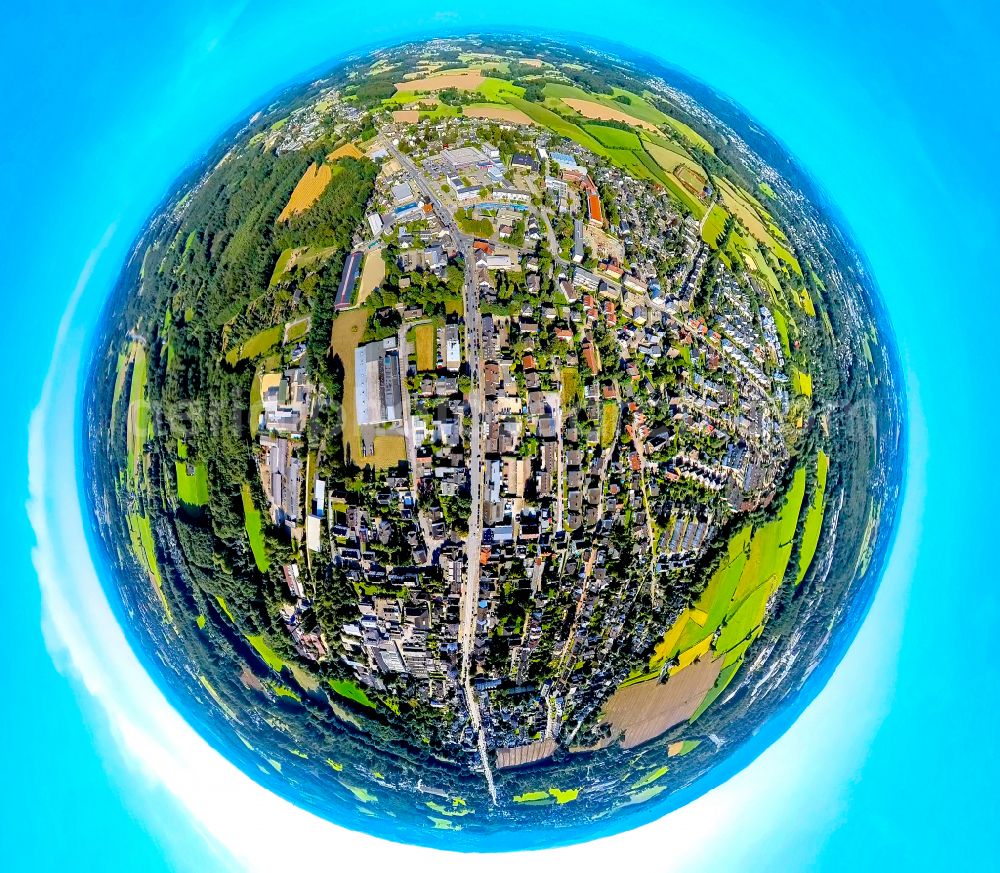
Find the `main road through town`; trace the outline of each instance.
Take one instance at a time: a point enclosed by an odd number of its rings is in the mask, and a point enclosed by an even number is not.
[[[497,798],[477,694],[472,682],[471,657],[475,645],[480,581],[480,555],[483,531],[483,501],[482,486],[484,479],[483,386],[481,352],[482,329],[475,262],[472,245],[473,238],[460,230],[449,212],[432,189],[424,175],[406,155],[387,137],[382,140],[387,150],[409,174],[425,197],[431,202],[443,226],[447,228],[465,261],[464,291],[465,349],[471,380],[469,395],[470,416],[469,461],[471,512],[467,542],[466,578],[462,593],[458,642],[462,655],[460,674],[472,725],[477,735],[477,744],[487,784],[494,804]]]

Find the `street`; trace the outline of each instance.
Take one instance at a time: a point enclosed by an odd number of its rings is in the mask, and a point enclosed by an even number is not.
[[[469,463],[471,512],[466,548],[466,577],[462,592],[458,641],[462,654],[460,677],[465,693],[472,725],[477,735],[477,744],[491,797],[496,803],[496,793],[476,691],[472,682],[472,655],[475,645],[479,592],[483,510],[482,499],[483,467],[482,383],[482,363],[480,359],[481,320],[475,263],[472,246],[473,238],[461,232],[450,214],[443,206],[418,168],[389,140],[384,140],[385,147],[409,174],[423,194],[431,202],[442,225],[448,229],[465,262],[464,296],[465,318],[465,352],[472,383],[469,393],[470,430]]]

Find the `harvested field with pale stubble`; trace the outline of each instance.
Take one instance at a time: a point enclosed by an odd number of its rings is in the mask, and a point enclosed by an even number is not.
[[[392,113],[393,119],[396,123],[409,124],[414,124],[420,121],[420,110],[397,110]]]
[[[623,733],[622,744],[624,748],[633,748],[659,736],[675,725],[687,720],[692,716],[714,685],[723,665],[723,657],[712,659],[706,656],[661,683],[654,679],[618,689],[605,705],[603,720],[611,725],[613,737]]]
[[[360,280],[360,287],[358,297],[358,306],[362,305],[373,291],[380,286],[386,275],[386,268],[384,258],[381,249],[374,249],[366,254]]]
[[[479,118],[501,121],[524,125],[535,125],[534,121],[522,111],[516,108],[490,105],[473,105],[464,107],[463,114],[468,117]]]
[[[295,187],[287,204],[278,217],[279,222],[286,221],[294,215],[305,211],[311,207],[319,198],[332,178],[332,168],[330,164],[318,165],[314,162],[306,171]]]
[[[468,90],[474,90],[482,84],[484,78],[481,72],[478,69],[412,79],[394,83],[398,92],[417,92],[422,91],[431,92],[452,88]]]
[[[327,161],[332,162],[344,157],[349,157],[359,160],[364,158],[364,154],[352,143],[349,142],[342,145],[337,148],[327,156]]]
[[[593,119],[616,121],[658,132],[658,128],[650,122],[641,120],[630,114],[592,101],[577,98],[563,97],[562,102],[585,117]]]

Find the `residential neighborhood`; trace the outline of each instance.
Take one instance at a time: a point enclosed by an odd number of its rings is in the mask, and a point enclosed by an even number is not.
[[[354,415],[361,451],[355,462],[376,467],[376,498],[363,507],[332,490],[307,518],[287,489],[306,489],[292,431],[302,428],[306,410],[288,405],[282,385],[308,398],[309,386],[267,375],[260,443],[273,519],[293,526],[312,523],[311,544],[359,594],[357,618],[323,632],[322,644],[360,686],[376,692],[404,688],[427,706],[452,712],[451,743],[482,754],[482,768],[520,766],[550,757],[560,747],[585,748],[608,741],[600,726],[599,711],[661,631],[640,618],[647,607],[671,609],[667,594],[698,560],[730,517],[770,504],[789,457],[787,438],[794,427],[788,368],[768,295],[755,278],[710,257],[698,222],[651,186],[576,145],[522,125],[451,116],[400,125],[388,115],[367,147],[381,169],[338,292],[338,310],[366,309],[369,332],[381,336],[353,350]],[[385,278],[364,302],[357,299],[361,262],[374,254],[386,259]],[[406,443],[388,463],[376,455],[374,442],[390,433]],[[510,687],[538,690],[511,695]]]

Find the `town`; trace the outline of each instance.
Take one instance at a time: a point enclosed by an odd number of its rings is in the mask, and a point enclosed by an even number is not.
[[[804,697],[815,669],[837,655],[871,600],[899,495],[900,387],[875,288],[862,257],[780,144],[720,96],[691,97],[682,76],[545,39],[471,37],[400,45],[355,58],[284,91],[215,143],[153,216],[130,254],[104,318],[86,394],[90,504],[129,624],[169,694],[192,701],[191,722],[261,784],[349,827],[368,828],[374,817],[391,837],[477,840],[501,827],[512,833],[632,820],[685,791]]]
[[[491,761],[500,769],[543,761],[558,750],[598,748],[614,739],[601,708],[660,638],[678,606],[672,593],[732,516],[769,504],[789,459],[788,434],[798,415],[785,352],[768,293],[750,273],[711,257],[699,222],[650,184],[552,132],[507,120],[453,116],[404,120],[383,111],[364,155],[379,164],[378,182],[337,289],[334,349],[346,370],[343,445],[349,462],[375,471],[370,500],[335,492],[310,466],[303,438],[318,395],[306,365],[260,375],[257,427],[260,475],[272,522],[304,547],[302,561],[330,563],[332,576],[357,591],[356,617],[336,627],[301,628],[310,606],[295,562],[282,568],[291,600],[282,614],[301,656],[313,662],[334,662],[362,689],[403,694],[447,715],[450,743],[479,759],[492,786]],[[304,148],[320,126],[307,107],[271,138],[278,152]],[[329,91],[317,103],[340,108],[344,128],[357,120],[357,110]],[[338,347],[336,327],[354,317],[363,328]],[[667,716],[652,735],[672,726]]]

